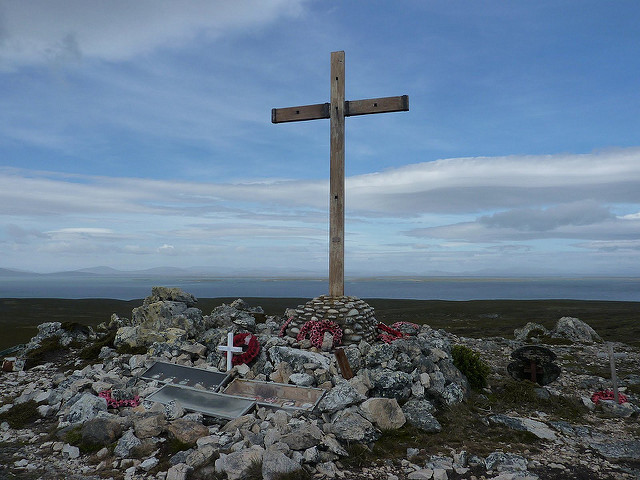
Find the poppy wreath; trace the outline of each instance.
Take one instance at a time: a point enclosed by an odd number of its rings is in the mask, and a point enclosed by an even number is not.
[[[386,333],[379,334],[378,337],[379,338],[386,343],[390,343],[398,339],[403,337],[404,335],[403,333],[388,326],[380,322],[376,327]]]
[[[339,325],[332,321],[328,320],[318,320],[320,321],[310,320],[304,324],[296,338],[299,341],[304,340],[308,333],[312,345],[318,348],[321,348],[325,332],[329,332],[333,337],[332,347],[335,347],[341,344],[343,332]]]
[[[232,365],[248,364],[249,363],[256,358],[260,350],[260,345],[256,336],[250,333],[240,333],[234,335],[233,343],[235,347],[242,347],[244,353],[232,356]]]
[[[592,402],[596,404],[602,400],[615,400],[615,393],[611,390],[601,390],[603,391],[598,391],[594,393],[591,397]],[[624,394],[620,393],[618,395],[618,403],[620,404],[625,403],[629,400],[627,398]]]
[[[130,399],[117,399],[113,398],[111,390],[105,390],[98,393],[99,397],[103,398],[107,401],[107,406],[111,408],[128,407],[135,407],[141,404],[140,398],[137,394]]]
[[[279,337],[283,337],[286,331],[286,330],[293,319],[295,317],[291,316],[293,317],[290,317],[285,321],[281,327],[278,335]]]

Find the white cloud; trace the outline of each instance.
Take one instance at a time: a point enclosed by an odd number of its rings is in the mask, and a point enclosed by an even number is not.
[[[85,56],[109,61],[125,60],[164,47],[180,46],[199,37],[213,38],[234,32],[258,28],[281,17],[297,16],[302,13],[305,0],[244,0],[239,2],[222,0],[189,0],[177,2],[170,0],[114,0],[107,2],[96,0],[32,0],[28,2],[17,1],[3,2],[0,6],[0,57],[4,68],[27,64],[68,62]]]

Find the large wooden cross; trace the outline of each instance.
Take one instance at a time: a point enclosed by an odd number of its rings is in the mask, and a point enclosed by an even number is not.
[[[330,118],[330,192],[329,267],[329,295],[335,297],[344,296],[344,202],[345,180],[345,117],[369,114],[405,111],[409,110],[408,95],[351,101],[345,101],[345,51],[331,52],[331,74],[330,103],[272,109],[272,123],[280,123]]]

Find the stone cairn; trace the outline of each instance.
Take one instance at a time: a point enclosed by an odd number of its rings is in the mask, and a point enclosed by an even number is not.
[[[350,296],[333,297],[324,295],[315,298],[303,305],[299,305],[296,309],[287,310],[288,323],[283,333],[290,337],[296,338],[305,324],[310,321],[321,321],[326,320],[334,322],[342,329],[342,345],[358,344],[362,339],[368,342],[375,341],[378,333],[377,328],[378,322],[375,317],[374,309],[364,301],[356,297]]]

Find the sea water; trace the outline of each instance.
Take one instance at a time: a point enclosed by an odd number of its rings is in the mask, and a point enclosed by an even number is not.
[[[258,277],[244,278],[220,277],[161,277],[73,274],[29,275],[0,275],[0,298],[107,298],[127,300],[143,298],[149,295],[153,286],[177,287],[200,298],[231,297],[282,297],[309,298],[328,293],[327,279],[299,278],[295,279]],[[472,300],[511,299],[515,300],[548,299],[600,300],[623,301],[640,301],[640,278],[481,278],[439,277],[397,278],[380,278],[350,279],[345,280],[345,294],[365,298],[383,298],[437,300]]]

